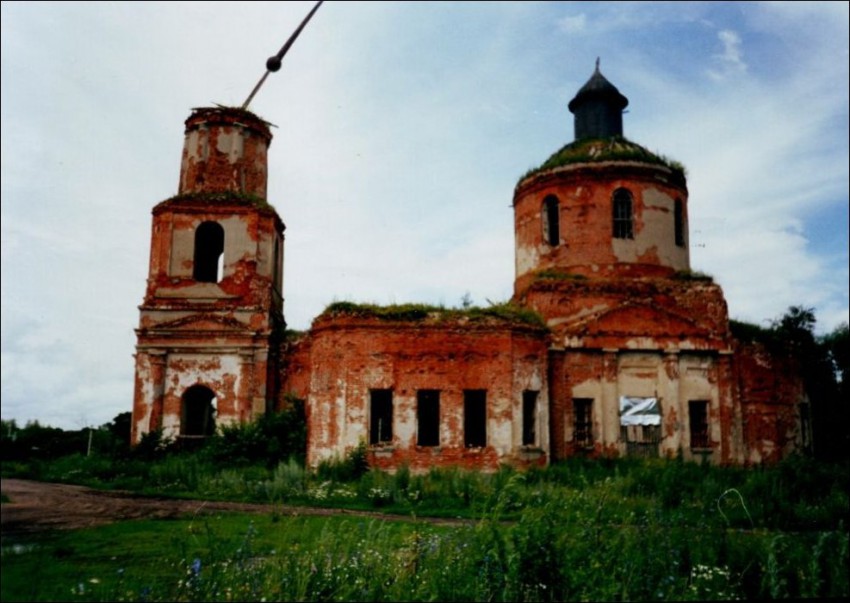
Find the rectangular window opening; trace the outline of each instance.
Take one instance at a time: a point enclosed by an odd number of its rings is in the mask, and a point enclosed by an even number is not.
[[[593,399],[585,398],[575,398],[573,401],[574,423],[574,433],[573,438],[576,445],[580,447],[590,447],[593,445],[592,424],[592,413]]]
[[[691,400],[689,404],[690,443],[692,449],[706,449],[711,447],[709,435],[708,412],[708,401],[702,400]]]
[[[684,215],[683,204],[680,199],[676,199],[674,209],[674,234],[675,244],[680,247],[685,247],[684,232]]]
[[[487,445],[486,430],[486,390],[464,390],[464,443],[467,448],[485,447]]]
[[[418,390],[417,395],[417,446],[439,446],[440,440],[439,434],[440,420],[440,394],[439,390]]]
[[[536,423],[538,391],[526,390],[523,394],[522,419],[522,445],[527,446],[533,446],[537,444],[536,431]]]
[[[370,391],[370,444],[374,445],[393,441],[393,432],[392,428],[393,418],[392,390],[388,389],[374,389]]]

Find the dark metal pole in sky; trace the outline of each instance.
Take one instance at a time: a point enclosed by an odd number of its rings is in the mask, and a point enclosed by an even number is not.
[[[275,56],[270,56],[266,63],[267,70],[261,78],[243,104],[241,108],[246,109],[250,102],[256,94],[270,73],[276,72],[280,69],[283,58],[303,29],[318,9],[324,0],[319,0]]]

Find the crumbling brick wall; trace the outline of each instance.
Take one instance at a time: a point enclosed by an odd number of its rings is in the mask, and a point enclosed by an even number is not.
[[[392,391],[392,441],[371,443],[368,456],[374,467],[394,469],[405,463],[413,470],[453,465],[494,471],[502,461],[522,465],[547,462],[548,438],[548,406],[546,382],[546,331],[538,327],[520,326],[486,320],[475,322],[437,316],[414,321],[397,321],[358,316],[330,316],[317,318],[311,331],[307,464],[314,466],[324,459],[342,458],[362,442],[370,443],[370,403],[372,390]],[[473,390],[486,392],[486,446],[465,445],[464,392]],[[439,444],[418,445],[417,400],[421,390],[439,391]],[[524,390],[540,392],[534,418],[536,442],[529,447],[522,444],[522,399]],[[296,352],[293,363],[303,362]]]
[[[746,448],[746,462],[752,464],[777,462],[792,453],[805,451],[811,444],[811,426],[808,420],[808,402],[798,365],[788,353],[756,342],[738,342],[735,351],[735,375],[743,421],[743,437]]]

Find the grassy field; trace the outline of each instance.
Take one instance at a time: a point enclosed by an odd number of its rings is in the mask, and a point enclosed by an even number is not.
[[[226,600],[418,601],[423,600],[516,601],[597,600],[712,600],[817,597],[843,598],[850,594],[848,583],[848,469],[795,458],[772,468],[741,469],[712,467],[672,460],[577,460],[522,474],[506,468],[492,475],[446,469],[415,476],[403,470],[393,475],[367,470],[352,458],[310,473],[295,463],[224,468],[189,453],[147,463],[142,476],[126,461],[113,468],[103,459],[79,457],[59,460],[38,468],[4,466],[4,473],[38,471],[41,478],[104,485],[145,484],[144,491],[223,499],[381,510],[404,514],[406,521],[306,517],[226,515],[173,521],[128,522],[15,542],[3,539],[1,600]],[[471,521],[458,527],[433,526],[422,518],[430,516],[465,517]]]
[[[546,508],[529,512],[516,523],[484,519],[466,527],[438,527],[423,523],[333,518],[224,515],[175,521],[139,521],[52,535],[14,545],[4,544],[2,560],[2,599],[6,601],[185,601],[300,600],[369,601],[436,600],[447,601],[666,600],[723,600],[749,598],[840,597],[847,594],[847,535],[836,532],[788,533],[782,531],[706,529],[673,526],[650,520],[620,527],[571,513],[567,503],[563,509]]]

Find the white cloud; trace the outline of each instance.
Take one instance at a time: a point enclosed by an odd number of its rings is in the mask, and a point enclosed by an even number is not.
[[[557,22],[558,28],[565,33],[580,33],[585,31],[587,23],[586,15],[582,13],[577,15],[560,18]]]
[[[717,37],[722,47],[722,52],[717,54],[713,55],[715,65],[707,70],[708,76],[714,80],[721,80],[731,76],[742,74],[747,71],[747,65],[743,59],[742,42],[740,37],[735,31],[724,29],[717,32]]]

